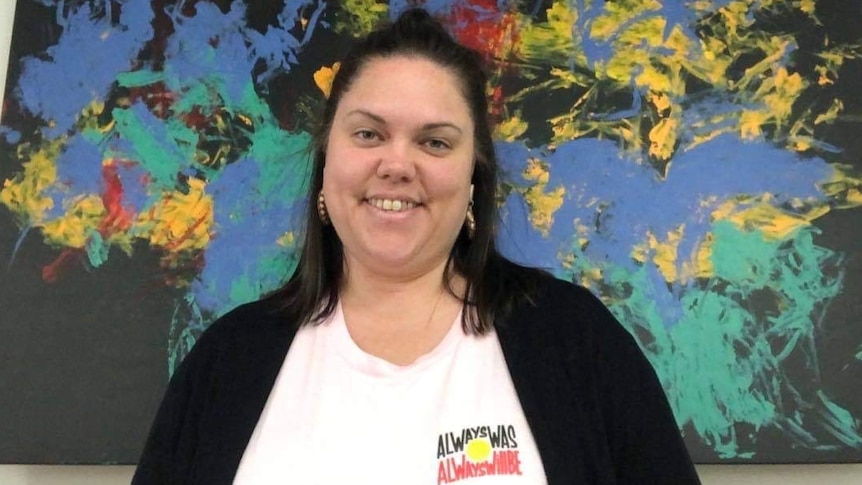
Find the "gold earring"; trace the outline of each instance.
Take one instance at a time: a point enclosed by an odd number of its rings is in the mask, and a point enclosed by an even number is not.
[[[317,200],[317,209],[319,218],[324,227],[330,224],[330,220],[328,214],[323,193],[322,190],[319,193]]]
[[[475,217],[473,211],[473,204],[474,206],[473,197],[474,185],[471,184],[470,193],[470,198],[467,209],[466,213],[465,222],[469,239],[473,239],[475,234],[476,226]]]

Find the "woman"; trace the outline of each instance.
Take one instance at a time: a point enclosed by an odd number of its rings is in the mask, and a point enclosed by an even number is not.
[[[282,290],[262,301],[240,307],[213,324],[173,376],[132,482],[136,484],[390,483],[609,484],[699,483],[655,374],[633,340],[588,291],[507,261],[494,248],[497,165],[487,118],[486,81],[478,54],[457,44],[422,10],[409,10],[392,25],[373,33],[353,47],[334,79],[317,140],[304,244],[298,269]]]

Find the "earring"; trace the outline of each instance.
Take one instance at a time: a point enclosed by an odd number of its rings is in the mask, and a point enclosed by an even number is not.
[[[323,193],[321,189],[317,198],[317,209],[319,218],[324,227],[330,224],[330,220],[328,214]]]
[[[475,217],[473,211],[473,195],[474,185],[471,184],[470,193],[470,198],[467,209],[466,213],[465,222],[469,239],[472,240],[475,234],[476,226]]]

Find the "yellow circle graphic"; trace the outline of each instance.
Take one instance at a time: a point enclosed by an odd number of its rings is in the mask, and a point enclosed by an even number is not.
[[[491,454],[492,448],[490,443],[484,439],[473,439],[466,445],[466,455],[468,459],[474,462],[481,462],[487,460]]]

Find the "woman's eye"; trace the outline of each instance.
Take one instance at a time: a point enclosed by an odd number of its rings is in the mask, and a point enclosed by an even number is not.
[[[426,142],[427,146],[433,150],[437,151],[441,150],[445,150],[450,148],[449,144],[443,140],[437,139],[431,139]]]
[[[354,133],[354,136],[361,140],[366,141],[372,141],[378,139],[379,137],[375,131],[369,130],[359,130]]]

